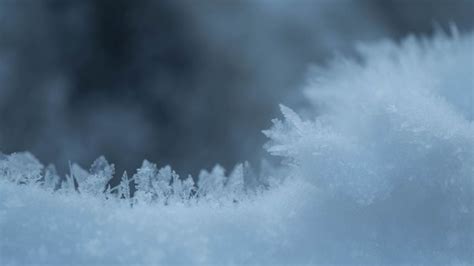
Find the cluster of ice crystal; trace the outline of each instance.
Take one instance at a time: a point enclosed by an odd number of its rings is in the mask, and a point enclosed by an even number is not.
[[[133,176],[129,178],[127,172],[124,172],[118,185],[114,186],[110,185],[115,173],[114,164],[110,164],[102,155],[93,162],[89,171],[84,169],[75,163],[70,165],[70,172],[63,179],[58,175],[53,164],[45,168],[30,152],[20,152],[9,155],[1,154],[0,161],[0,173],[1,177],[13,183],[39,186],[49,191],[54,191],[58,193],[78,193],[106,199],[111,197],[121,200],[125,200],[132,204],[149,204],[156,203],[166,205],[180,203],[191,203],[199,201],[211,201],[221,204],[229,202],[237,202],[246,196],[248,191],[256,191],[259,185],[264,185],[257,180],[250,180],[256,178],[251,173],[248,163],[238,164],[230,174],[226,176],[225,169],[217,164],[210,173],[203,169],[198,177],[199,181],[196,185],[192,176],[182,179],[169,165],[159,169],[157,165],[146,160]],[[247,182],[243,179],[247,175]]]

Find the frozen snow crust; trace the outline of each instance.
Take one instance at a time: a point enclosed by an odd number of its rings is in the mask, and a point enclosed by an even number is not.
[[[315,110],[305,112],[305,119],[289,108],[282,106],[283,120],[274,120],[274,126],[264,132],[270,139],[266,147],[270,154],[284,158],[281,165],[256,176],[246,164],[237,165],[228,175],[219,165],[210,172],[203,171],[196,179],[181,178],[168,167],[160,168],[147,161],[131,176],[124,174],[119,185],[112,187],[108,183],[114,174],[114,167],[102,157],[96,160],[88,171],[73,163],[66,178],[57,177],[53,167],[44,167],[29,152],[0,156],[0,265],[49,264],[147,264],[154,265],[317,264],[421,264],[432,265],[473,264],[474,255],[474,34],[460,36],[454,29],[450,36],[440,33],[429,40],[411,37],[398,44],[387,41],[361,47],[359,60],[338,58],[326,67],[315,69],[305,91]]]

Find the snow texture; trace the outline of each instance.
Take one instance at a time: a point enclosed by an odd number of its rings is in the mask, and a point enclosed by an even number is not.
[[[175,265],[298,264],[391,264],[468,265],[474,263],[474,34],[460,36],[454,28],[450,36],[439,33],[431,39],[409,37],[399,44],[387,41],[360,47],[358,60],[338,58],[326,67],[315,69],[304,92],[314,107],[314,111],[306,112],[304,118],[286,106],[280,106],[284,120],[275,120],[272,128],[263,132],[270,140],[265,146],[269,153],[282,158],[282,164],[275,169],[267,169],[259,175],[253,173],[248,164],[239,164],[227,175],[222,167],[216,166],[210,172],[203,170],[196,179],[179,177],[169,166],[159,168],[146,160],[131,178],[125,172],[118,185],[113,187],[110,181],[114,175],[114,166],[103,157],[98,158],[88,171],[75,164],[70,164],[70,172],[64,179],[58,176],[53,166],[44,167],[34,156],[26,152],[0,156],[0,265],[49,264],[125,264]]]

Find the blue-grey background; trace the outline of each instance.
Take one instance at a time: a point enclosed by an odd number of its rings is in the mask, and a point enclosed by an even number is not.
[[[70,159],[86,166],[101,154],[117,165],[118,170],[135,170],[145,157],[161,165],[171,164],[178,172],[196,174],[198,170],[218,163],[228,168],[240,161],[248,160],[256,166],[263,153],[261,147],[266,140],[260,130],[270,127],[271,119],[278,116],[278,102],[295,107],[304,105],[299,88],[303,85],[309,64],[323,64],[337,53],[350,54],[356,42],[389,38],[400,39],[410,33],[430,35],[436,27],[447,29],[452,22],[463,32],[473,28],[474,1],[470,0],[353,0],[298,0],[294,1],[272,0],[237,1],[199,0],[160,1],[156,0],[0,0],[0,151],[7,152],[30,150],[44,163],[54,163],[64,172]]]

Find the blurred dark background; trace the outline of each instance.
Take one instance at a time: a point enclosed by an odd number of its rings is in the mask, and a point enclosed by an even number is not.
[[[0,150],[6,153],[30,149],[43,163],[54,162],[63,173],[69,160],[88,166],[98,155],[104,155],[117,166],[119,171],[137,169],[144,157],[161,165],[171,164],[178,172],[196,174],[199,169],[208,168],[218,163],[228,168],[240,161],[248,160],[257,165],[264,152],[261,147],[266,140],[260,130],[270,127],[271,119],[278,116],[278,102],[294,107],[304,106],[300,91],[309,64],[322,64],[337,52],[351,54],[356,42],[390,38],[399,39],[410,33],[430,35],[436,26],[447,29],[450,23],[456,24],[462,33],[473,28],[474,0],[353,0],[298,0],[294,1],[272,0],[233,1],[219,0],[43,0],[0,0]]]

